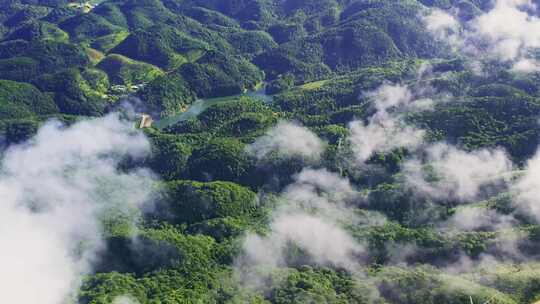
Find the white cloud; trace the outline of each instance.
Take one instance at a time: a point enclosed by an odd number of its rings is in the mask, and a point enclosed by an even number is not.
[[[347,212],[343,210],[346,202],[350,202],[359,197],[359,193],[355,191],[348,180],[343,178],[337,174],[330,172],[325,169],[303,169],[300,173],[295,176],[295,182],[287,187],[281,195],[283,199],[298,207],[325,213],[326,216],[336,218],[343,218]]]
[[[113,299],[112,304],[139,304],[139,301],[133,297],[128,295],[120,295],[122,296],[118,296]]]
[[[376,152],[388,152],[396,148],[403,147],[414,147],[421,143],[425,132],[392,119],[387,120],[382,120],[372,121],[367,125],[360,121],[355,121],[349,124],[350,134],[350,140],[357,163],[363,163],[368,159]]]
[[[434,9],[426,16],[424,20],[426,21],[428,30],[437,32],[438,31],[444,31],[457,29],[460,25],[456,18],[450,14],[442,10],[438,9]]]
[[[350,134],[349,141],[357,163],[363,163],[376,152],[387,152],[400,147],[413,147],[419,145],[422,141],[424,135],[424,131],[405,124],[400,118],[399,112],[407,109],[411,110],[415,109],[416,100],[413,99],[413,94],[406,86],[385,84],[374,92],[367,95],[373,100],[374,107],[377,111],[369,120],[367,123],[359,120],[351,122],[349,125]],[[423,109],[425,103],[425,99],[419,99]]]
[[[317,265],[341,267],[345,268],[352,272],[358,272],[366,251],[364,245],[355,240],[344,227],[345,223],[353,223],[357,225],[370,225],[383,222],[382,218],[374,216],[364,219],[351,208],[347,203],[359,198],[360,194],[354,190],[348,180],[324,169],[305,169],[295,176],[295,182],[287,187],[280,196],[281,203],[273,213],[269,232],[264,235],[251,233],[246,236],[243,246],[245,254],[237,259],[237,271],[248,280],[247,285],[257,285],[264,281],[264,276],[251,271],[258,266],[287,267],[289,262],[288,258],[292,244],[302,249],[309,261]]]
[[[475,19],[472,23],[473,29],[479,34],[489,40],[490,45],[494,47],[491,51],[504,60],[514,60],[522,57],[527,49],[540,47],[540,19],[537,17],[528,13],[528,12],[522,8],[534,6],[531,0],[497,0],[493,9]]]
[[[365,252],[364,247],[360,245],[342,228],[334,223],[317,216],[302,212],[297,213],[284,213],[277,216],[273,221],[270,227],[271,231],[270,235],[263,237],[255,235],[249,235],[244,245],[246,255],[251,262],[255,264],[269,264],[273,266],[277,266],[284,263],[283,258],[290,243],[294,244],[306,251],[315,262],[320,265],[324,265],[342,267],[350,269],[355,269],[358,265],[357,257]]]
[[[427,195],[431,197],[445,199],[452,199],[463,201],[475,199],[479,194],[481,187],[501,180],[508,176],[504,175],[511,171],[513,166],[506,153],[502,150],[497,149],[493,150],[485,149],[469,152],[461,150],[446,144],[439,143],[428,148],[426,152],[426,158],[423,162],[417,159],[408,160],[403,166],[405,181],[411,189],[419,193]],[[429,165],[432,173],[427,175],[425,165]]]
[[[376,91],[367,94],[367,96],[374,100],[374,107],[377,111],[376,115],[386,115],[389,110],[394,107],[402,106],[406,106],[410,104],[413,100],[413,95],[407,86],[402,85],[398,84],[387,84],[389,83],[381,85]]]
[[[319,137],[308,129],[304,127],[294,123],[282,121],[278,123],[275,127],[269,130],[266,135],[259,138],[252,144],[246,148],[248,152],[254,155],[259,159],[263,159],[271,153],[275,153],[287,157],[300,157],[311,160],[318,160],[323,153],[326,145]]]
[[[540,223],[540,154],[538,151],[535,156],[528,161],[524,173],[516,182],[511,189],[516,193],[516,204],[520,211],[534,218]]]
[[[464,206],[457,209],[450,219],[443,224],[443,227],[453,229],[468,231],[473,231],[479,229],[488,229],[492,231],[496,231],[501,229],[510,228],[517,224],[515,218],[511,215],[507,215],[501,214],[494,210],[482,207],[468,206]]]
[[[149,144],[143,135],[134,131],[131,123],[120,121],[115,114],[102,118],[81,122],[66,128],[56,123],[49,123],[42,128],[31,142],[8,148],[1,162],[0,181],[0,238],[3,242],[2,251],[0,283],[2,287],[1,302],[31,304],[35,303],[52,304],[64,303],[76,289],[81,275],[88,271],[97,251],[102,248],[100,222],[98,218],[111,207],[126,212],[142,203],[149,192],[152,176],[144,171],[126,173],[118,172],[116,167],[121,158],[127,156],[140,157],[149,152]]]
[[[426,24],[427,30],[431,32],[437,40],[445,42],[453,48],[453,51],[459,51],[463,46],[463,39],[461,36],[461,26],[458,20],[452,15],[440,9],[433,9],[426,15],[422,17],[424,23]]]
[[[436,9],[431,10],[423,19],[429,31],[438,39],[446,42],[453,47],[453,51],[458,51],[471,56],[475,60],[479,60],[481,55],[498,59],[505,62],[510,62],[513,66],[512,70],[524,73],[537,72],[540,64],[534,57],[530,55],[530,51],[540,47],[540,18],[533,13],[536,9],[536,5],[530,0],[495,0],[491,9],[463,24],[459,24],[458,20],[450,13]]]
[[[512,70],[513,71],[519,73],[529,73],[540,72],[540,63],[536,60],[524,58],[518,61],[513,65]]]

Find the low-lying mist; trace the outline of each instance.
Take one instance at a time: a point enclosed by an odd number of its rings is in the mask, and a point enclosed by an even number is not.
[[[8,147],[1,160],[0,171],[0,238],[3,242],[2,251],[0,283],[2,287],[1,302],[26,304],[35,303],[53,304],[70,303],[76,294],[82,275],[89,273],[98,253],[104,249],[103,236],[105,232],[102,223],[108,216],[119,215],[135,219],[133,215],[147,198],[154,175],[146,170],[119,171],[119,164],[127,158],[137,159],[149,154],[150,145],[141,132],[135,130],[133,123],[122,119],[116,114],[110,114],[104,117],[81,121],[67,127],[55,121],[47,122],[33,138],[24,143]],[[127,303],[120,298],[116,303]]]

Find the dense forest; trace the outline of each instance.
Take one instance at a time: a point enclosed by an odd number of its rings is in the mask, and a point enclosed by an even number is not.
[[[534,0],[0,0],[0,238],[3,242],[0,264],[0,302],[28,304],[318,303],[413,304],[533,303],[540,300],[540,35],[540,4]]]

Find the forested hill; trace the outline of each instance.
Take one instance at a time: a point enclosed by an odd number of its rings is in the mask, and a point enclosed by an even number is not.
[[[73,2],[51,1],[3,1],[0,58],[3,79],[30,84],[42,92],[51,93],[56,109],[50,104],[27,110],[36,114],[60,113],[78,115],[101,115],[109,105],[112,86],[149,83],[148,88],[140,93],[145,103],[161,113],[174,113],[197,98],[231,95],[253,87],[264,80],[275,81],[276,86],[308,83],[345,74],[361,68],[376,66],[392,61],[417,58],[431,58],[441,54],[440,49],[425,31],[418,14],[423,5],[415,1],[362,1],[353,3],[332,1],[138,1]],[[3,116],[13,118],[19,114],[5,110]],[[4,83],[5,87],[14,87],[13,83]],[[58,85],[57,79],[63,79],[62,85]]]
[[[540,300],[540,262],[538,258],[540,235],[540,140],[540,5],[530,0],[108,0],[74,1],[52,0],[0,0],[0,239],[6,239],[6,257],[0,264],[0,303],[42,304],[275,303],[373,303],[386,304],[531,303]],[[139,130],[138,114],[150,114],[155,124]]]

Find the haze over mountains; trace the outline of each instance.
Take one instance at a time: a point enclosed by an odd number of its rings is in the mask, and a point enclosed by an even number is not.
[[[540,234],[540,125],[540,4],[531,0],[115,0],[79,2],[51,0],[0,0],[0,239],[4,240],[0,265],[0,302],[25,304],[292,303],[509,303],[534,303],[540,299],[540,264],[538,257]],[[153,118],[141,130],[140,114]]]

